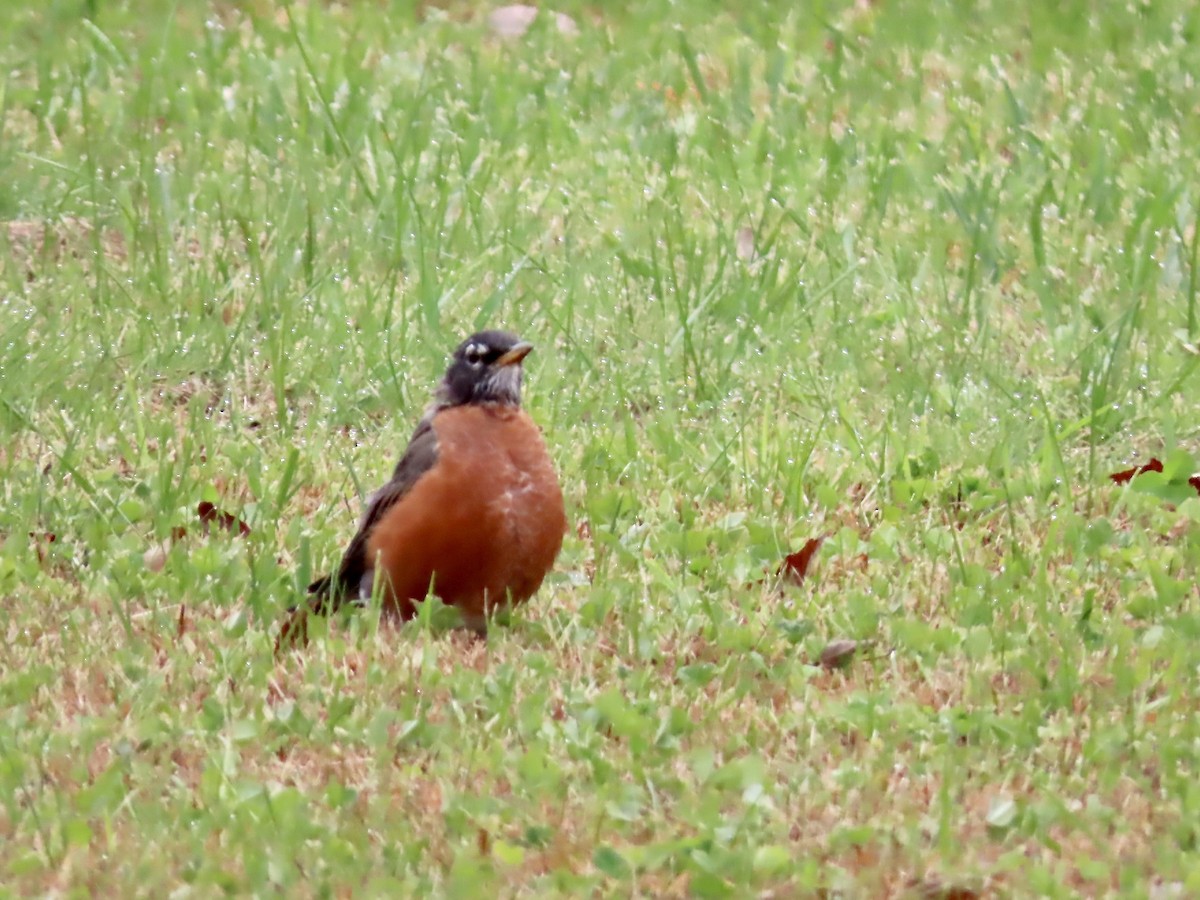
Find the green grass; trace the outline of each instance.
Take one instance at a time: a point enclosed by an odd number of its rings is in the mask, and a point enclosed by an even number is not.
[[[1106,477],[1147,457],[1200,451],[1197,254],[1200,213],[1200,18],[1189,3],[747,3],[564,4],[580,31],[565,37],[543,16],[522,39],[499,41],[472,5],[56,2],[0,9],[0,758],[0,894],[254,893],[483,896],[883,896],[956,887],[1005,896],[1200,894],[1199,498],[1174,504]],[[350,538],[363,495],[387,476],[456,340],[485,323],[532,339],[527,398],[559,466],[574,527],[542,592],[480,647],[424,619],[396,632],[363,617],[335,622],[304,652],[277,662],[271,651],[281,612]],[[809,537],[825,534],[818,567],[802,587],[778,590],[764,577]],[[247,521],[251,536],[202,535],[194,510],[205,499]],[[872,641],[840,672],[811,665],[830,640]],[[180,527],[189,529],[157,571],[145,562]]]

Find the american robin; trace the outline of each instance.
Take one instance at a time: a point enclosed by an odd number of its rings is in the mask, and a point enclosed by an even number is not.
[[[280,645],[303,635],[308,613],[329,614],[347,602],[361,604],[373,596],[378,578],[384,613],[402,621],[415,616],[415,604],[431,593],[461,612],[465,626],[486,636],[487,617],[495,608],[524,602],[539,588],[561,549],[566,525],[561,488],[540,431],[521,406],[522,362],[533,346],[504,331],[482,331],[469,337],[455,349],[450,365],[387,484],[372,495],[360,525],[337,570],[309,585],[309,603],[294,610],[280,635]]]

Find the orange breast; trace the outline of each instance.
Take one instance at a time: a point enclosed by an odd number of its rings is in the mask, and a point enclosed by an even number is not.
[[[566,526],[561,489],[539,429],[523,410],[506,407],[466,406],[439,411],[432,424],[438,440],[438,462],[374,528],[368,540],[368,564],[376,562],[387,580],[386,601],[404,617],[412,615],[412,601],[422,599],[430,589],[448,604],[458,607],[470,625],[481,625],[485,611],[504,604],[524,602],[538,589],[560,551]]]

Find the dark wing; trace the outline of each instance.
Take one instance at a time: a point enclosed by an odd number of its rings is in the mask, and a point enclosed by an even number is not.
[[[405,452],[395,467],[391,480],[373,495],[358,531],[348,547],[337,572],[317,580],[309,586],[308,591],[312,596],[308,605],[314,612],[325,613],[336,611],[346,599],[355,597],[362,578],[374,563],[367,559],[367,542],[374,527],[389,509],[405,496],[417,482],[436,462],[438,455],[438,443],[431,419],[424,419],[415,431]]]

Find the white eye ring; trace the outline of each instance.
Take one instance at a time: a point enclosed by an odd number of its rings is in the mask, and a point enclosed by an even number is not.
[[[465,359],[471,366],[478,366],[481,362],[486,349],[483,345],[473,343],[468,346],[463,354]]]

